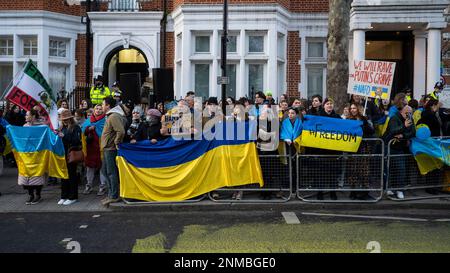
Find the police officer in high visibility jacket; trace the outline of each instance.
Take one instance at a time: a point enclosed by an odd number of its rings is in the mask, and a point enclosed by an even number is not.
[[[95,80],[95,86],[91,88],[90,93],[90,98],[93,105],[101,104],[104,98],[111,96],[111,92],[110,92],[109,88],[103,85],[103,77],[99,75],[98,75],[96,79]]]
[[[431,99],[439,100],[439,95],[442,91],[444,87],[444,84],[442,82],[438,82],[435,84],[434,91],[429,94],[428,97],[433,98]]]

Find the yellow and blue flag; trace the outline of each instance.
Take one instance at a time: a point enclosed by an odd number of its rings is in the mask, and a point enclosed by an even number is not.
[[[10,154],[8,153],[12,152],[11,145],[9,140],[6,136],[6,133],[5,136],[1,135],[0,134],[0,138],[3,137],[5,137],[6,142],[4,151],[2,152],[4,153],[0,153],[0,156]],[[0,125],[4,127],[6,131],[6,128],[9,124],[4,118],[0,117]]]
[[[223,187],[230,187],[256,183],[263,187],[263,178],[255,142],[247,137],[242,140],[234,137],[230,138],[208,140],[203,137],[199,140],[177,140],[172,137],[153,144],[147,140],[132,144],[121,144],[116,160],[119,171],[120,181],[120,197],[149,201],[180,201],[190,199]]]
[[[324,149],[349,152],[357,152],[363,136],[362,121],[356,120],[347,120],[318,116],[306,115],[303,124],[303,130],[301,136],[301,146]]]
[[[420,173],[424,175],[436,169],[440,169],[445,164],[450,166],[450,139],[438,139],[428,138],[424,139],[414,138],[411,140],[410,151],[414,156],[418,165]]]
[[[49,127],[44,125],[40,126],[36,126],[22,127],[9,125],[7,128],[7,137],[9,140],[17,163],[19,175],[29,177],[41,176],[47,174],[52,177],[68,179],[68,174],[63,143],[60,137],[55,134]]]
[[[302,131],[302,123],[301,119],[297,118],[293,125],[291,122],[287,117],[282,123],[280,137],[280,141],[284,141],[284,140],[288,139],[293,142],[295,149],[296,147],[297,152],[300,152],[300,143],[299,139],[301,135]],[[285,148],[283,144],[280,144],[279,147],[282,147],[281,149]],[[280,148],[278,149],[280,153]]]
[[[93,126],[95,127],[95,131],[98,137],[99,141],[101,141],[101,138],[102,134],[106,121],[106,116],[103,117],[95,122],[91,122],[91,120],[90,119],[86,119],[86,121],[82,124],[81,128],[82,132],[82,140],[81,138],[82,144],[82,150],[85,157],[87,156],[87,146],[86,137],[84,133],[87,128]],[[103,158],[103,153],[101,150],[100,156],[101,154],[101,158]]]

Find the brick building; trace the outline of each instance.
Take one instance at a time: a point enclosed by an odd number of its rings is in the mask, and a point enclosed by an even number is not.
[[[98,75],[103,75],[109,86],[125,73],[139,73],[142,81],[146,77],[152,77],[152,69],[164,66],[173,69],[175,97],[179,98],[190,90],[195,90],[197,95],[205,97],[220,95],[220,87],[215,80],[220,74],[220,41],[222,25],[222,0],[166,0],[166,6],[163,0],[99,0],[83,1],[69,0],[6,0],[0,2],[0,94],[29,57],[35,61],[56,92],[62,88],[71,90]],[[230,79],[227,94],[237,97],[249,96],[260,90],[272,90],[275,97],[287,92],[292,96],[309,97],[314,94],[326,94],[326,70],[327,56],[326,39],[328,31],[328,0],[229,0],[229,21],[228,72]],[[406,1],[384,0],[354,0],[350,17],[349,59],[358,58],[396,61],[398,66],[393,90],[398,91],[407,86],[412,87],[416,98],[430,90],[441,75],[449,75],[446,82],[450,84],[450,39],[447,21],[449,0],[410,0]],[[166,38],[162,34],[161,22],[164,16],[164,6],[167,12]],[[87,39],[86,15],[89,14],[91,39]],[[89,9],[86,2],[91,2]]]

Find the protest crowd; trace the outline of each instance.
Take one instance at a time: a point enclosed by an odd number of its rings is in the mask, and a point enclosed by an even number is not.
[[[436,83],[435,90],[421,98],[413,98],[411,89],[406,89],[391,99],[367,98],[350,94],[348,102],[339,113],[335,107],[333,98],[315,95],[308,99],[303,99],[282,95],[275,99],[270,91],[256,93],[254,98],[238,98],[228,97],[224,102],[212,96],[199,104],[195,98],[195,91],[189,91],[184,98],[171,102],[160,103],[153,109],[144,104],[136,105],[130,101],[122,101],[120,89],[115,85],[111,90],[103,85],[101,78],[97,78],[96,85],[90,92],[90,97],[83,100],[77,109],[70,109],[68,101],[62,97],[57,103],[58,107],[59,127],[56,132],[63,142],[68,172],[68,179],[58,179],[46,176],[30,177],[19,175],[18,182],[29,194],[25,204],[38,204],[41,200],[41,191],[44,185],[61,183],[61,197],[57,204],[64,205],[72,205],[79,200],[79,187],[82,195],[95,194],[102,197],[101,203],[106,206],[112,203],[120,202],[120,184],[116,157],[121,144],[126,143],[134,144],[146,140],[155,144],[173,135],[174,125],[171,119],[178,107],[183,107],[193,114],[196,107],[203,114],[201,121],[203,126],[207,126],[209,120],[223,120],[222,104],[226,104],[231,111],[225,114],[227,119],[255,120],[259,122],[264,119],[270,121],[258,127],[258,138],[256,142],[259,154],[279,154],[278,148],[264,136],[271,132],[271,125],[275,119],[279,122],[280,145],[284,146],[288,154],[302,153],[324,155],[337,153],[330,150],[297,146],[295,140],[300,135],[305,116],[309,115],[337,119],[360,120],[364,138],[382,138],[385,144],[394,139],[399,140],[392,146],[391,153],[408,153],[408,140],[414,137],[418,126],[428,125],[432,137],[450,136],[450,112],[440,107],[439,94],[443,88],[442,83]],[[38,105],[28,112],[11,103],[5,107],[0,114],[0,136],[5,135],[7,124],[18,126],[33,126],[46,125],[46,120],[39,116],[40,110]],[[349,184],[364,187],[365,169],[361,166],[347,168]],[[15,165],[13,153],[0,157],[0,176],[4,165]],[[349,198],[353,200],[366,200],[371,198],[367,192],[351,192]],[[235,191],[231,199],[240,200],[244,197],[242,191]],[[2,136],[0,143],[0,155],[6,147],[6,140]],[[361,145],[359,149],[368,152],[375,148],[368,145]],[[400,199],[404,198],[403,191],[389,192]],[[310,167],[318,172],[322,172],[319,161]],[[272,192],[261,194],[262,199],[273,199]],[[190,135],[196,133],[192,122],[186,133]],[[324,194],[319,191],[316,196],[317,200],[324,200]],[[330,195],[330,200],[338,200],[337,194],[333,191]],[[327,170],[334,175],[339,177],[339,170]],[[265,176],[264,162],[261,161],[262,171]],[[406,168],[406,164],[398,164],[399,168]],[[218,197],[219,192],[212,192],[214,197]],[[175,122],[184,122],[180,116]]]

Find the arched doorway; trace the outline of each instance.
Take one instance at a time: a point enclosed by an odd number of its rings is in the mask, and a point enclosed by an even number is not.
[[[140,99],[140,88],[141,86],[149,75],[149,66],[147,58],[143,52],[139,48],[132,46],[126,50],[121,46],[114,49],[106,56],[103,68],[103,75],[105,83],[110,87],[118,80],[120,83],[120,88],[123,92],[123,100],[131,99],[137,103]]]

